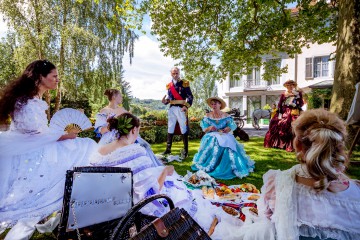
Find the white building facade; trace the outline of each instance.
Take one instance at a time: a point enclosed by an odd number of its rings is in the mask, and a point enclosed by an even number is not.
[[[331,88],[334,79],[335,61],[335,56],[336,46],[330,42],[325,44],[310,44],[310,48],[303,48],[302,53],[295,56],[295,58],[291,58],[285,54],[280,54],[280,60],[278,66],[288,68],[287,73],[283,74],[279,77],[270,81],[266,81],[261,78],[265,68],[254,68],[252,73],[248,75],[241,75],[235,74],[226,78],[223,82],[218,85],[218,95],[223,98],[229,108],[239,108],[241,114],[247,114],[248,120],[255,109],[263,108],[267,103],[271,106],[274,102],[277,104],[281,94],[285,89],[282,84],[289,79],[298,82],[298,87],[305,93],[309,93],[312,88]],[[263,57],[263,61],[271,61],[271,57]]]

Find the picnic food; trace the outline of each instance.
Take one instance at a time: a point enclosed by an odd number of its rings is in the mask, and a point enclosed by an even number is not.
[[[237,211],[233,208],[232,207],[222,206],[222,209],[227,213],[231,215],[236,216],[239,214],[238,211]]]
[[[258,209],[253,207],[251,207],[250,209],[249,207],[249,212],[253,214],[258,215]]]
[[[255,185],[249,183],[246,183],[242,184],[238,187],[233,190],[235,192],[247,192],[256,193],[260,193],[260,192],[256,187]]]
[[[257,200],[261,197],[259,195],[253,194],[249,196],[248,199],[249,200]]]
[[[208,197],[212,199],[214,199],[215,190],[213,188],[209,188],[207,192]]]

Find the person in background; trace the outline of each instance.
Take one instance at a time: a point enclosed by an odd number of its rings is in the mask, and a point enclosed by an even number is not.
[[[235,177],[242,178],[248,176],[250,172],[253,172],[254,168],[254,162],[246,154],[242,145],[238,143],[232,133],[237,127],[230,115],[221,111],[226,107],[226,103],[219,97],[212,97],[207,99],[207,103],[211,107],[212,111],[206,114],[206,116],[201,121],[200,125],[205,134],[202,138],[198,152],[194,155],[192,169],[193,171],[202,170],[217,179],[231,179]]]
[[[176,124],[178,123],[179,125],[183,140],[184,148],[181,152],[180,159],[185,159],[188,155],[188,138],[189,132],[187,114],[188,108],[192,105],[193,97],[190,87],[189,81],[184,80],[180,79],[180,71],[178,67],[174,67],[170,70],[172,78],[171,82],[166,85],[168,93],[167,99],[165,95],[161,102],[166,105],[170,103],[170,107],[168,111],[168,126],[167,145],[166,149],[162,154],[170,154],[171,152],[172,142]]]
[[[239,231],[239,239],[350,239],[360,239],[360,186],[359,181],[351,179],[344,174],[348,161],[345,149],[346,127],[343,121],[335,114],[322,109],[304,111],[292,124],[295,133],[294,144],[298,164],[285,171],[275,170],[270,170],[263,176],[264,184],[261,191],[262,196],[258,201],[259,218],[252,224],[243,226]]]
[[[264,147],[269,148],[279,148],[291,152],[294,150],[293,145],[293,135],[291,125],[292,122],[297,119],[300,114],[301,108],[303,105],[302,92],[297,90],[296,91],[297,83],[292,80],[287,80],[283,86],[287,89],[281,96],[278,105],[278,112],[270,122],[268,131],[265,136],[264,143]]]
[[[109,130],[108,125],[108,120],[112,118],[116,117],[124,113],[128,113],[128,111],[120,105],[122,104],[122,95],[120,91],[116,89],[106,89],[104,95],[108,97],[109,102],[107,106],[100,110],[100,111],[96,116],[96,120],[94,128],[95,128],[95,132],[100,139],[97,145],[101,146],[112,142],[117,139],[117,132]],[[153,160],[154,164],[158,166],[163,165],[163,164],[154,154],[149,143],[147,142],[139,136],[136,142],[141,144],[141,146],[145,148],[149,157]]]
[[[9,83],[0,93],[0,123],[6,122],[10,116],[11,120],[10,130],[0,134],[0,220],[0,234],[7,228],[11,228],[5,238],[6,240],[17,239],[29,239],[35,230],[35,226],[40,220],[61,209],[64,189],[66,171],[76,166],[89,165],[89,157],[96,148],[96,142],[88,138],[78,138],[76,133],[57,132],[49,128],[46,111],[49,107],[47,103],[41,99],[46,91],[56,89],[59,81],[57,69],[52,63],[46,60],[36,60],[28,65],[20,77]]]
[[[277,111],[277,106],[274,102],[271,107],[271,114],[270,119],[271,119],[276,115]]]

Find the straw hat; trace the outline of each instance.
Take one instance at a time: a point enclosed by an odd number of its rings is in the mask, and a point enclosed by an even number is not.
[[[221,105],[220,110],[224,109],[226,106],[226,104],[223,99],[222,99],[218,97],[211,97],[206,100],[208,105],[209,105],[210,108],[211,106],[211,101],[214,100],[215,100],[221,103]]]
[[[283,86],[286,87],[288,85],[294,85],[296,88],[297,84],[294,80],[286,80],[288,81],[284,82]]]

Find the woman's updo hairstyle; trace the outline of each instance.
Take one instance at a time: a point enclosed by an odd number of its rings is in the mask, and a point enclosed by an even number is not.
[[[301,163],[306,165],[308,172],[312,178],[316,180],[314,188],[319,191],[328,188],[330,181],[337,180],[344,170],[348,163],[347,155],[345,152],[345,139],[347,134],[345,124],[336,114],[327,111],[323,109],[316,109],[303,112],[292,124],[292,127],[295,134],[294,145],[298,159]]]
[[[107,96],[109,101],[111,101],[113,96],[115,96],[119,94],[121,94],[121,92],[119,90],[115,89],[106,89],[104,93],[105,96]]]
[[[128,135],[131,130],[136,127],[139,127],[140,125],[140,120],[135,116],[130,113],[123,113],[117,117],[108,119],[109,126],[108,126],[110,131],[115,129],[116,130],[118,134],[117,136],[118,140],[121,136],[125,136]]]

